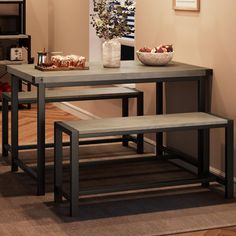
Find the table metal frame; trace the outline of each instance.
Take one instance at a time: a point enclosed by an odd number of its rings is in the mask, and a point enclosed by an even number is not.
[[[120,69],[104,69],[93,74],[93,65],[90,66],[90,71],[87,75],[85,72],[75,74],[70,72],[68,74],[64,72],[59,76],[54,76],[54,72],[46,72],[44,77],[43,71],[36,77],[33,70],[23,72],[19,66],[9,66],[7,71],[11,74],[12,90],[12,113],[11,126],[14,133],[11,140],[12,146],[12,153],[13,167],[12,171],[17,171],[18,169],[18,155],[19,150],[18,149],[18,103],[19,81],[25,81],[30,83],[37,88],[37,173],[35,176],[37,183],[37,195],[45,195],[45,150],[46,146],[45,141],[45,88],[62,87],[85,86],[138,83],[156,83],[156,114],[163,114],[163,83],[169,82],[186,81],[197,81],[198,97],[198,111],[205,112],[209,111],[208,97],[209,97],[208,91],[209,79],[212,75],[212,69],[175,62],[165,67],[148,68],[141,65],[137,62],[122,61]],[[199,176],[209,171],[209,155],[205,155],[209,152],[209,130],[200,130],[198,133],[198,163],[188,159],[186,155],[180,156],[181,159],[197,166]],[[157,133],[157,154],[163,147],[163,133]],[[96,68],[102,67],[102,65],[96,63]],[[137,69],[137,72],[132,72],[132,68]],[[129,66],[128,70],[126,67],[126,62]],[[170,68],[172,71],[167,70]]]

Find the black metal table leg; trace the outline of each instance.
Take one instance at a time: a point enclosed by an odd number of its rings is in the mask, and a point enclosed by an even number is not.
[[[143,92],[140,92],[137,98],[137,116],[143,116],[144,114],[144,105],[143,96]],[[139,154],[143,154],[144,150],[144,135],[142,134],[138,134],[137,137],[137,153]]]
[[[28,92],[31,91],[31,84],[29,83],[27,83],[27,90]],[[29,104],[31,103],[27,104],[27,108],[30,109],[31,109],[31,104]]]
[[[209,174],[209,168],[210,164],[209,159],[209,130],[198,130],[198,175],[201,176],[205,176]],[[206,92],[208,78],[206,77],[200,77],[198,81],[198,112],[207,112],[207,91]],[[207,187],[210,184],[206,183],[202,183],[202,187],[203,186]]]
[[[126,98],[122,98],[122,117],[128,117],[129,113],[129,100],[126,96]],[[128,137],[127,135],[123,135],[123,143],[122,141],[123,146],[126,146],[127,148],[128,144]]]
[[[234,183],[233,178],[234,178],[233,174],[234,170],[234,127],[233,120],[229,120],[226,128],[225,129],[225,198],[227,198],[229,199],[234,197]]]
[[[11,135],[12,153],[12,166],[11,168],[13,172],[16,171],[18,171],[18,166],[17,161],[18,163],[18,129],[18,107],[19,99],[18,101],[19,83],[19,79],[15,76],[12,75],[11,78],[12,93],[11,100],[11,111],[12,109],[11,116]]]
[[[7,100],[3,97],[2,102],[2,155],[3,157],[7,157],[8,155],[8,150],[6,149],[6,145],[8,145],[8,141],[9,137],[8,130],[9,129],[8,124],[8,111],[9,113],[8,105],[9,105]]]
[[[163,83],[161,82],[157,82],[156,85],[156,114],[163,114]],[[158,150],[158,146],[159,147],[163,145],[163,133],[157,133],[156,136],[156,153],[157,155],[161,155],[162,153],[162,151]]]
[[[23,90],[23,81],[21,80],[19,80],[19,91],[22,92]]]
[[[70,146],[70,174],[71,172],[70,181],[70,215],[72,216],[76,216],[78,215],[79,201],[79,157],[79,148],[78,144],[79,136],[77,131],[72,131],[70,138],[71,145]]]
[[[40,195],[44,195],[45,193],[45,88],[44,84],[39,83],[37,89],[37,178],[37,194]]]
[[[209,102],[208,100],[208,98],[207,93],[208,95],[207,89],[209,80],[207,75],[206,77],[200,77],[198,81],[198,111],[201,112],[207,112],[209,111],[209,107],[207,103]]]
[[[58,128],[56,123],[55,122],[54,129],[54,141],[55,145],[54,148],[54,202],[58,203],[62,201],[63,194],[62,193],[63,179],[62,181],[63,169],[63,164],[62,155],[63,151],[62,142],[62,131]]]

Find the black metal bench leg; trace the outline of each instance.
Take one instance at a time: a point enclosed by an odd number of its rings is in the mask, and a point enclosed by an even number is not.
[[[77,131],[72,131],[70,138],[71,145],[70,146],[70,174],[71,172],[70,181],[70,215],[73,216],[77,216],[79,211],[79,155],[79,147],[78,145],[79,135]]]
[[[126,96],[125,98],[122,98],[122,117],[128,117],[129,111],[129,100]],[[126,147],[128,146],[128,137],[127,135],[123,135],[123,138],[122,145]]]
[[[199,132],[198,136],[199,138],[198,142],[199,147],[198,152],[198,165],[199,163],[198,170],[198,176],[201,177],[208,177],[210,172],[209,171],[210,162],[209,159],[209,146],[210,134],[210,130],[208,129],[203,129],[205,130],[201,130],[197,131]],[[201,183],[203,187],[207,187],[209,186],[209,182],[205,182],[207,181]]]
[[[63,151],[62,144],[62,132],[58,127],[56,122],[54,125],[54,144],[55,142],[54,151],[54,202],[58,203],[61,202],[62,202],[62,186],[63,166],[63,162],[62,155]]]
[[[234,182],[233,180],[234,176],[233,171],[234,173],[234,127],[233,120],[229,120],[227,125],[225,129],[225,198],[227,198],[229,199],[234,197]]]
[[[27,83],[27,91],[30,92],[31,90],[31,84],[29,83]],[[30,109],[31,109],[31,104],[29,104],[31,103],[27,104],[27,108]]]
[[[7,132],[9,132],[8,121],[8,107],[9,103],[8,105],[8,100],[6,100],[3,96],[2,103],[2,155],[3,157],[7,157],[8,155],[8,149],[7,151],[6,147],[8,144],[9,133]]]
[[[163,114],[163,83],[161,82],[157,82],[156,85],[156,114]],[[159,150],[160,149],[158,148],[163,146],[163,134],[162,132],[158,132],[157,134],[156,132],[156,155],[162,155],[163,153],[163,152]]]
[[[143,116],[144,112],[144,105],[143,96],[143,92],[140,92],[137,98],[137,116]],[[144,135],[142,134],[138,134],[137,137],[137,153],[139,154],[143,154],[144,150]]]

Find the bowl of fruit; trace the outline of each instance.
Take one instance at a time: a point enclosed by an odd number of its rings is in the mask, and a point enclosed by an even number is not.
[[[144,65],[157,66],[161,66],[166,65],[172,60],[174,52],[173,50],[173,46],[171,45],[160,45],[160,46],[152,48],[146,47],[144,47],[135,52],[138,58]]]

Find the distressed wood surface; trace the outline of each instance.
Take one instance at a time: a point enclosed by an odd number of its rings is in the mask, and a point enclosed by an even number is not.
[[[99,119],[88,120],[72,121],[67,121],[63,123],[79,131],[81,137],[111,135],[111,134],[116,135],[126,133],[124,132],[130,133],[160,131],[164,129],[195,127],[211,125],[222,125],[227,123],[227,119],[220,118],[206,113],[198,112],[194,112],[192,113],[180,113],[174,114],[154,115],[144,116],[122,117]]]
[[[205,76],[212,72],[212,69],[176,62],[172,62],[165,66],[143,66],[140,62],[136,61],[121,61],[121,68],[104,68],[101,63],[89,63],[89,70],[75,71],[66,71],[44,72],[35,69],[33,65],[8,65],[8,72],[27,81],[37,84],[38,83],[53,84],[68,83],[76,83],[76,85],[87,85],[110,84],[131,83],[154,82],[161,79],[170,80],[170,81],[176,78],[182,78],[186,77],[190,79],[191,78]]]
[[[131,96],[136,95],[138,94],[137,90],[123,87],[107,87],[105,88],[94,88],[75,90],[67,90],[63,89],[55,90],[46,90],[46,99],[57,99],[61,100],[73,98],[82,99],[88,97],[100,97],[100,98],[112,96],[120,96],[124,95]],[[25,102],[35,100],[36,102],[37,97],[37,93],[36,91],[32,91],[30,92],[20,92],[19,95],[19,101],[21,102]],[[4,93],[4,96],[10,100],[11,98],[11,93]]]

